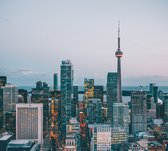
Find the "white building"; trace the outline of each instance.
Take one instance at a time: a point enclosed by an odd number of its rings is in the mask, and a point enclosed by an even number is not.
[[[89,125],[89,127],[92,131],[91,147],[91,151],[111,151],[111,129],[110,125],[106,124],[95,124],[93,125]]]
[[[43,142],[43,104],[39,103],[30,103],[26,104],[16,104],[16,139],[28,139],[37,141],[40,144],[44,143]]]
[[[79,123],[76,118],[72,118],[68,121],[70,122],[66,125],[66,133],[65,144],[64,151],[75,151],[80,150],[80,128]]]

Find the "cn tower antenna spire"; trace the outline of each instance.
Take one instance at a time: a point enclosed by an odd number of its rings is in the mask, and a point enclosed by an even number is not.
[[[118,50],[120,50],[120,21],[118,21]]]
[[[118,37],[120,37],[120,21],[118,21]]]
[[[117,88],[117,100],[118,104],[120,102],[122,102],[122,95],[121,80],[121,58],[123,55],[123,53],[120,49],[120,22],[118,22],[118,48],[116,52],[115,51],[115,55],[117,58],[117,71],[118,75]]]

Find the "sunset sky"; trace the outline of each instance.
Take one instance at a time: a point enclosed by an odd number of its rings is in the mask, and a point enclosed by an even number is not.
[[[19,86],[28,85],[34,85],[37,80],[45,81],[52,85],[53,77],[54,72],[60,73],[60,68],[61,60],[70,59],[74,66],[74,84],[83,85],[83,81],[84,77],[90,78],[94,78],[96,84],[101,84],[106,85],[107,72],[116,72],[117,61],[115,55],[117,48],[117,31],[118,21],[120,21],[121,34],[121,49],[124,54],[122,61],[122,85],[146,85],[151,82],[155,82],[158,85],[168,85],[168,0],[47,0],[24,0],[0,0],[0,75],[6,75],[9,82]]]

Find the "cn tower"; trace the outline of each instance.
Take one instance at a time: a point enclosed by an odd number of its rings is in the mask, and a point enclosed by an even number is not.
[[[118,103],[122,102],[122,97],[121,82],[121,58],[123,55],[123,53],[120,49],[120,23],[118,26],[118,48],[115,54],[115,55],[117,58],[117,71],[118,75],[117,88],[117,101]]]

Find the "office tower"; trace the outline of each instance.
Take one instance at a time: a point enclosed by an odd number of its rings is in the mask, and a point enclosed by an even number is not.
[[[58,74],[56,73],[54,73],[54,82],[53,80],[54,86],[54,91],[58,90]]]
[[[24,102],[19,102],[19,101],[18,99],[18,103],[27,103],[27,97],[28,93],[27,95],[27,90],[23,89],[18,89],[18,95],[21,95],[23,99],[22,101]]]
[[[131,123],[132,133],[141,132],[139,131],[146,132],[147,130],[147,115],[146,98],[147,96],[145,92],[132,92],[131,97]]]
[[[62,61],[61,68],[61,79],[60,77],[61,81],[61,113],[62,129],[62,135],[64,139],[66,135],[66,123],[68,122],[72,115],[71,109],[72,105],[72,99],[73,83],[73,66],[70,60],[64,60],[66,61]]]
[[[112,135],[111,136],[112,150],[118,150],[118,147],[125,142],[127,142],[128,138],[128,133],[125,131],[126,130],[119,127],[114,127],[116,128],[112,128],[111,131]]]
[[[149,86],[149,92],[154,98],[154,103],[157,103],[158,101],[158,86],[156,86],[156,83],[150,83]]]
[[[73,86],[73,95],[72,108],[72,117],[76,117],[77,113],[78,99],[78,86]]]
[[[92,98],[94,99],[89,99],[87,103],[87,119],[89,124],[97,123],[101,123],[102,119],[102,103],[100,99]]]
[[[150,83],[149,86],[149,93],[153,95],[153,87],[156,86],[156,83]]]
[[[36,89],[38,90],[42,90],[43,85],[42,82],[43,81],[40,81],[36,82]]]
[[[40,144],[44,143],[43,142],[43,104],[41,103],[30,103],[25,104],[16,104],[16,139],[28,139],[37,141]]]
[[[118,75],[117,88],[117,100],[118,104],[120,102],[122,102],[122,97],[121,82],[121,58],[123,55],[123,53],[120,49],[120,27],[118,27],[118,48],[115,54],[117,58],[117,71]]]
[[[0,131],[3,127],[3,89],[0,88]]]
[[[129,118],[130,120],[129,115],[129,106],[127,104],[123,103],[113,103],[113,114],[112,127],[115,128],[119,128],[117,127],[124,129],[126,133],[127,132],[129,135]]]
[[[49,92],[49,87],[47,83],[45,82],[43,82],[43,87],[42,88],[44,92]]]
[[[153,91],[154,103],[157,103],[158,101],[158,86],[154,86],[153,89]]]
[[[85,78],[84,81],[84,99],[86,103],[88,101],[86,100],[93,98],[94,96],[94,79],[89,79]]]
[[[90,144],[91,148],[90,146],[91,149],[89,150],[94,151],[111,151],[111,129],[110,125],[106,124],[96,124],[92,125],[89,125],[89,129],[90,128],[92,133],[91,135],[91,137],[92,135]]]
[[[103,86],[99,85],[101,86],[97,85],[95,86],[94,87],[94,98],[96,98],[100,99],[103,104],[103,94],[104,96]]]
[[[156,108],[156,118],[159,119],[164,119],[165,117],[165,103],[161,104],[163,103],[157,103]]]
[[[152,95],[150,94],[148,94],[147,97],[146,102],[147,100],[147,112],[148,116],[147,117],[148,119],[155,118],[156,118],[156,104],[154,103],[154,99]]]
[[[43,103],[43,130],[44,132],[48,130],[48,126],[49,114],[49,89],[48,84],[45,82],[39,81],[37,82],[36,83],[36,88],[32,89],[31,102],[32,103]]]
[[[168,93],[164,93],[163,97],[163,101],[164,111],[164,117],[165,121],[168,121]]]
[[[5,76],[0,76],[0,87],[3,86],[5,86],[7,82],[7,77]]]
[[[18,89],[16,88],[17,87],[11,84],[6,84],[6,85],[1,87],[3,90],[3,113],[4,117],[7,111],[8,112],[15,111],[16,103],[18,103]]]
[[[117,101],[117,88],[118,74],[115,72],[109,72],[107,75],[107,89],[106,93],[107,97],[107,109],[108,107],[107,114],[107,121],[108,123],[112,123],[112,119],[113,107],[113,103],[116,103]]]

